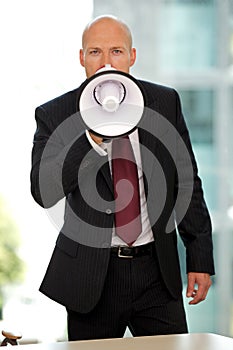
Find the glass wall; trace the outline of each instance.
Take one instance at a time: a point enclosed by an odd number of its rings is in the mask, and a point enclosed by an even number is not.
[[[158,19],[159,35],[157,43],[157,47],[160,69],[165,70],[169,69],[174,70],[181,70],[190,69],[195,70],[200,69],[202,70],[211,67],[216,66],[217,54],[216,56],[217,48],[216,37],[217,33],[216,22],[216,7],[213,0],[201,1],[178,1],[168,0],[161,3],[160,12]]]

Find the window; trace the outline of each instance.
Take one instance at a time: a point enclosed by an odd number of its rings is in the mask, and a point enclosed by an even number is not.
[[[182,102],[183,110],[187,124],[191,134],[191,138],[193,143],[202,144],[213,144],[213,115],[214,93],[212,90],[202,89],[202,88],[198,90],[180,90],[180,93]]]

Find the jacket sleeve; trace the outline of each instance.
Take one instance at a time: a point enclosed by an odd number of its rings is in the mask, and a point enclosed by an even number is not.
[[[86,172],[89,172],[96,163],[100,156],[92,148],[86,137],[85,132],[80,122],[80,118],[78,114],[73,114],[66,118],[61,122],[56,122],[52,113],[47,111],[45,107],[41,106],[36,109],[35,114],[37,128],[34,137],[32,153],[31,186],[31,192],[33,197],[38,204],[43,207],[48,208],[54,205],[61,199],[71,193],[85,177]]]
[[[214,274],[213,244],[212,239],[212,231],[210,217],[204,198],[201,179],[198,175],[198,170],[194,154],[192,148],[189,135],[182,112],[180,101],[178,94],[176,92],[177,104],[177,129],[179,134],[184,142],[189,155],[189,160],[191,161],[192,171],[192,176],[191,180],[187,175],[188,173],[187,166],[188,162],[184,159],[183,154],[178,148],[177,153],[177,161],[180,169],[182,168],[182,180],[180,183],[177,179],[177,191],[179,189],[184,192],[192,185],[192,194],[185,214],[178,224],[178,231],[186,248],[186,256],[187,272],[203,272],[211,274]],[[179,217],[179,213],[175,214]]]

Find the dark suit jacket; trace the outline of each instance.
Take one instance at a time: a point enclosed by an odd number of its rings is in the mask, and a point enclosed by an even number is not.
[[[85,83],[80,87],[36,108],[37,129],[35,134],[32,156],[31,189],[34,199],[43,207],[51,207],[65,196],[66,200],[64,224],[59,234],[53,254],[40,289],[44,294],[72,310],[84,313],[90,311],[97,303],[101,295],[108,267],[112,228],[114,221],[113,190],[107,157],[103,157],[93,150],[85,135],[85,128],[78,111],[78,100]],[[173,89],[143,81],[137,81],[143,92],[146,107],[138,128],[149,217],[151,222],[160,269],[166,286],[173,297],[178,299],[182,289],[182,285],[177,247],[177,231],[179,232],[186,248],[187,271],[203,272],[214,274],[213,253],[210,219],[203,196],[201,181],[197,173],[197,168],[188,133],[182,113],[178,93]],[[176,218],[177,228],[174,223]]]

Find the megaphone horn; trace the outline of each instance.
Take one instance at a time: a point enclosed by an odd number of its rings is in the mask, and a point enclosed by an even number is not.
[[[123,84],[117,81],[112,80],[108,80],[96,86],[93,92],[94,97],[97,103],[101,105],[106,112],[114,112],[118,109],[120,104],[122,103],[125,98],[126,90]]]
[[[136,79],[127,73],[115,70],[108,66],[99,70],[91,78],[87,79],[84,85],[79,100],[79,110],[85,126],[95,134],[104,138],[110,138],[119,137],[130,133],[136,128],[142,116],[144,108],[144,98]]]

